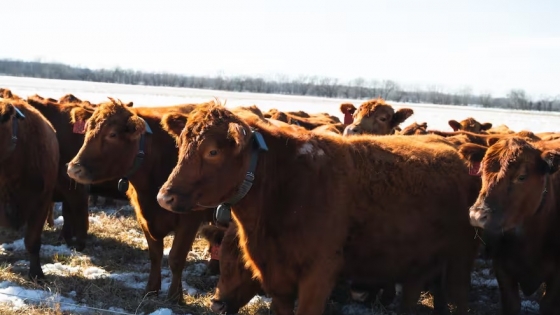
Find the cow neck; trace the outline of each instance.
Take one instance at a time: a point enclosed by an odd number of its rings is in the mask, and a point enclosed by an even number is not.
[[[4,160],[5,159],[11,154],[15,151],[16,146],[18,138],[17,136],[18,130],[18,120],[21,119],[25,119],[25,116],[17,107],[13,106],[15,110],[15,114],[12,118],[12,135],[10,140],[11,142],[9,146],[2,156],[0,160]]]
[[[129,177],[131,176],[139,169],[143,162],[145,157],[145,152],[146,134],[153,134],[152,130],[146,121],[142,117],[138,116],[145,124],[145,131],[141,135],[139,141],[139,149],[136,155],[132,166],[123,177],[119,180],[118,185],[118,190],[123,193],[127,192],[129,185]]]
[[[232,219],[231,214],[231,207],[244,198],[250,190],[253,184],[255,177],[255,173],[260,151],[268,151],[268,148],[262,136],[258,131],[251,128],[251,146],[252,144],[250,163],[244,179],[234,196],[225,202],[221,204],[216,208],[215,217],[216,222],[221,225],[229,225]]]

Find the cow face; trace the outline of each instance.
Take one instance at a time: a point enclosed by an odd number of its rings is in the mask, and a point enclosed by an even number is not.
[[[482,124],[473,118],[471,117],[470,117],[466,119],[461,121],[462,122],[458,122],[455,120],[449,120],[448,123],[451,128],[455,131],[465,131],[475,133],[479,133],[484,132],[492,127],[492,123],[486,123]]]
[[[100,104],[91,115],[87,122],[84,141],[78,153],[68,165],[67,172],[68,176],[82,184],[94,184],[124,176],[133,166],[135,158],[139,149],[139,138],[146,130],[145,121],[132,112],[126,104],[111,99],[111,102]],[[85,108],[76,108],[72,113],[74,119]]]
[[[404,135],[421,135],[428,134],[427,130],[427,124],[426,122],[419,124],[415,122],[410,125],[406,127],[401,131],[397,134]]]
[[[180,213],[202,207],[214,207],[234,196],[239,186],[243,181],[249,165],[252,135],[249,126],[241,119],[220,105],[199,105],[189,115],[184,129],[179,136],[179,155],[178,162],[165,184],[161,187],[158,197],[159,204],[164,208],[171,211]]]
[[[257,294],[261,291],[261,286],[259,282],[253,278],[252,272],[245,267],[242,257],[242,252],[238,245],[237,228],[235,224],[231,223],[223,236],[220,249],[220,275],[217,287],[214,296],[211,301],[211,308],[213,312],[219,313],[234,314],[238,312],[240,308],[244,306]],[[214,226],[208,226],[204,229],[214,229],[218,230],[221,228]]]
[[[354,122],[346,127],[343,133],[346,136],[363,134],[386,135],[393,133],[395,128],[413,114],[413,110],[408,108],[402,108],[395,112],[393,108],[381,99],[377,99],[364,102],[354,114]]]
[[[459,149],[459,153],[471,164],[480,163],[480,174],[482,178],[482,185],[477,201],[470,207],[470,215],[471,225],[482,228],[490,232],[498,233],[512,229],[520,225],[527,219],[535,215],[543,205],[547,197],[546,193],[550,174],[557,172],[560,153],[554,150],[542,150],[532,145],[525,139],[516,137],[508,138],[488,138],[488,148],[479,145],[471,144],[462,145]]]

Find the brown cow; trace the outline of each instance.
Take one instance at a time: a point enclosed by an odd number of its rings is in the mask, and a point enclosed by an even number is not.
[[[470,209],[471,225],[484,230],[483,237],[493,261],[493,266],[499,285],[501,298],[502,314],[508,315],[519,314],[521,310],[519,287],[526,296],[533,295],[544,281],[547,289],[540,302],[540,314],[560,314],[560,215],[560,204],[557,198],[560,194],[560,174],[557,170],[560,162],[560,140],[531,143],[520,137],[509,137],[504,139],[496,138],[489,140],[490,148],[469,144],[460,147],[460,153],[469,163],[480,165],[480,172],[483,182],[479,197]]]
[[[21,100],[0,99],[0,226],[9,227],[17,230],[26,225],[24,242],[29,255],[29,278],[34,279],[40,279],[44,277],[40,262],[41,235],[51,202],[57,176],[59,155],[55,130],[49,122],[36,110]]]
[[[354,114],[354,122],[346,127],[343,134],[347,136],[352,135],[366,134],[379,135],[386,135],[394,133],[394,129],[401,123],[407,119],[413,114],[413,110],[409,108],[402,108],[395,112],[392,106],[386,103],[383,99],[379,98],[380,99],[373,99],[362,103],[358,109]]]
[[[405,135],[419,135],[428,134],[427,130],[427,124],[426,122],[419,124],[415,122],[398,132],[396,132],[396,134]]]
[[[72,103],[60,104],[41,97],[32,96],[26,101],[41,113],[55,128],[59,145],[59,153],[60,157],[55,192],[53,196],[53,201],[62,203],[64,222],[61,234],[68,246],[75,247],[79,252],[86,248],[87,233],[89,225],[88,216],[88,192],[118,199],[127,199],[126,195],[117,190],[117,181],[115,180],[97,185],[92,185],[88,188],[83,185],[73,183],[66,173],[66,164],[76,155],[83,143],[85,122],[92,113],[90,109]],[[72,112],[80,112],[83,116],[72,116]]]
[[[437,309],[442,312],[447,306],[447,300],[456,304],[459,314],[467,314],[470,273],[478,245],[466,211],[480,188],[480,178],[468,175],[468,169],[454,147],[441,137],[428,135],[418,136],[363,136],[347,137],[303,131],[296,133],[255,121],[245,122],[222,106],[198,106],[190,115],[182,132],[173,130],[180,146],[178,164],[160,189],[157,199],[161,206],[174,213],[193,213],[202,205],[220,205],[217,217],[226,216],[230,208],[234,222],[238,225],[239,244],[242,248],[244,260],[266,292],[278,302],[278,308],[292,310],[296,296],[298,300],[297,314],[322,314],[326,301],[339,275],[362,285],[397,282],[411,293],[402,292],[410,299],[403,301],[406,307],[415,307],[422,287],[435,278],[439,278],[439,292],[435,293]]]
[[[486,123],[482,124],[472,117],[468,117],[460,122],[453,120],[448,121],[449,126],[455,131],[465,131],[475,133],[486,133],[486,130],[492,128],[492,123]]]
[[[326,113],[322,113],[310,115],[303,112],[282,112],[275,109],[271,109],[270,111],[264,114],[265,118],[273,119],[287,123],[297,125],[302,127],[308,130],[311,130],[320,126],[328,124],[335,124],[340,123],[339,119]]]
[[[95,184],[110,180],[122,178],[121,188],[125,190],[127,181],[131,181],[127,194],[135,210],[136,216],[148,243],[151,266],[146,292],[158,292],[161,287],[161,265],[163,253],[163,239],[173,231],[175,236],[169,256],[169,265],[172,272],[172,281],[167,297],[174,301],[183,300],[181,277],[187,255],[191,247],[200,224],[204,221],[212,221],[212,209],[183,215],[173,214],[160,208],[156,199],[158,189],[165,181],[177,161],[177,150],[175,140],[161,127],[160,122],[164,114],[173,115],[173,111],[188,112],[195,106],[191,104],[179,106],[155,107],[127,107],[119,101],[112,100],[97,107],[88,121],[84,143],[78,153],[68,164],[67,173],[73,179],[82,184]],[[72,113],[76,118],[81,112],[77,110]]]

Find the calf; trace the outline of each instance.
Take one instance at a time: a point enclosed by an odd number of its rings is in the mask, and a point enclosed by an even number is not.
[[[470,209],[470,219],[473,226],[483,230],[483,237],[493,261],[493,265],[500,290],[502,314],[507,315],[519,314],[521,310],[519,287],[525,295],[532,295],[542,283],[546,284],[546,291],[540,302],[540,314],[560,314],[560,228],[560,203],[557,198],[560,194],[560,174],[557,170],[560,162],[560,140],[535,142],[531,143],[520,137],[488,139],[489,148],[473,144],[466,144],[460,147],[459,152],[470,164],[479,166],[482,180],[482,185],[478,198]]]
[[[173,111],[188,113],[193,108],[192,104],[162,107],[129,107],[118,101],[112,100],[96,107],[88,122],[82,147],[68,165],[67,172],[71,178],[82,184],[96,184],[111,180],[120,179],[118,186],[126,192],[134,208],[139,223],[146,237],[148,244],[151,267],[146,292],[158,292],[161,287],[161,264],[163,253],[163,239],[173,231],[175,235],[169,257],[169,264],[172,274],[172,280],[167,297],[174,301],[183,300],[181,276],[187,255],[191,247],[201,222],[212,221],[212,209],[180,215],[167,212],[158,205],[156,198],[159,187],[164,183],[177,161],[177,149],[175,141],[161,126],[160,122],[164,114],[173,115]],[[80,114],[77,109],[74,115]]]
[[[395,112],[395,111],[391,105],[385,103],[384,99],[375,99],[363,102],[354,114],[354,122],[345,128],[343,133],[345,136],[362,134],[383,135],[394,134],[396,128],[413,114],[413,110],[409,108],[402,108]]]
[[[238,232],[243,259],[263,288],[274,299],[278,309],[293,311],[294,301],[298,298],[297,314],[322,314],[328,296],[340,276],[363,285],[396,282],[415,294],[403,293],[410,299],[403,302],[406,307],[415,306],[421,290],[432,279],[439,279],[439,292],[435,294],[437,311],[444,312],[448,301],[457,304],[458,314],[466,314],[471,269],[478,245],[466,211],[480,188],[480,178],[468,175],[468,168],[453,145],[439,136],[391,136],[385,137],[363,136],[347,137],[304,131],[297,133],[255,121],[244,121],[220,105],[198,107],[189,115],[183,130],[175,133],[180,148],[178,164],[160,189],[157,198],[160,206],[174,213],[194,213],[203,205],[219,205],[218,218],[227,218],[230,210]]]
[[[40,279],[44,277],[40,262],[41,235],[48,212],[50,208],[58,170],[59,151],[55,131],[51,124],[36,110],[21,100],[12,100],[0,99],[0,226],[10,227],[16,230],[26,225],[24,242],[29,255],[29,275],[31,279]]]

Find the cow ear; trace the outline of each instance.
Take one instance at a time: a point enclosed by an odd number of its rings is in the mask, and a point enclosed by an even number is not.
[[[9,121],[15,113],[15,111],[14,107],[11,103],[7,103],[6,101],[5,105],[1,106],[0,109],[0,123],[3,123]]]
[[[541,155],[541,158],[546,162],[547,168],[548,173],[552,174],[556,172],[558,170],[560,163],[560,151],[554,150],[546,150],[548,151],[544,151]]]
[[[73,125],[77,122],[84,122],[88,120],[92,115],[93,111],[85,109],[85,108],[78,106],[71,109],[70,114],[70,121]]]
[[[489,147],[493,145],[502,138],[500,137],[488,137],[487,139],[487,143],[488,147]]]
[[[401,123],[403,122],[411,116],[414,112],[412,109],[408,108],[401,108],[394,114],[392,120],[391,119],[392,125],[393,127],[397,126]]]
[[[491,128],[492,128],[492,123],[484,123],[483,125],[482,123],[480,129],[483,130],[487,130]]]
[[[344,114],[353,114],[356,109],[356,108],[353,104],[349,103],[342,103],[340,106],[340,111]]]
[[[187,122],[187,116],[183,114],[179,113],[168,113],[163,116],[160,122],[163,129],[169,134],[176,139],[179,137]]]
[[[127,107],[133,107],[133,102],[131,102],[133,101],[129,102],[125,104],[123,104]]]
[[[461,129],[461,126],[459,122],[455,120],[449,120],[448,123],[451,128],[455,131],[457,131]]]
[[[127,122],[127,130],[132,133],[131,134],[131,138],[134,139],[138,139],[146,130],[146,124],[144,120],[138,116],[134,115],[130,117],[129,118]]]
[[[484,157],[488,148],[477,144],[467,143],[460,146],[458,150],[458,154],[460,155],[462,159],[466,160],[471,166],[476,163],[480,163]]]
[[[229,123],[228,132],[228,136],[236,143],[236,147],[235,152],[237,154],[246,146],[248,137],[247,136],[248,133],[242,125],[238,123]]]

